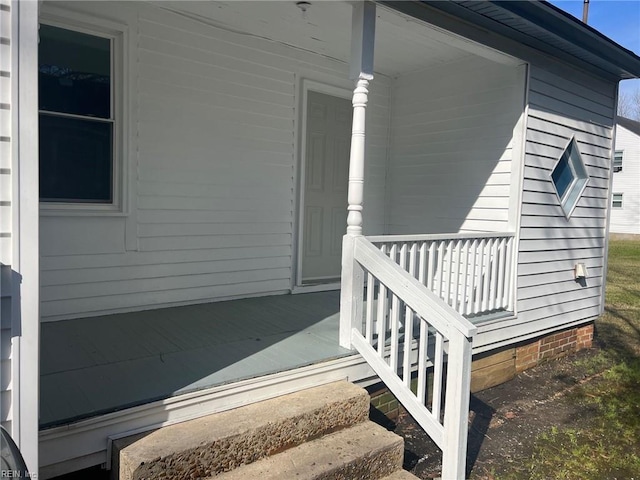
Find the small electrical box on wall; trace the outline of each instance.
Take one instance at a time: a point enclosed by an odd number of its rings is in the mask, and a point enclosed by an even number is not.
[[[583,263],[577,263],[574,268],[575,278],[576,280],[585,279],[587,276],[587,268],[585,264]]]

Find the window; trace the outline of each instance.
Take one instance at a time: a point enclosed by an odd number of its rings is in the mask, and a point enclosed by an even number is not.
[[[622,171],[623,159],[623,151],[617,149],[614,153],[613,168],[613,172],[618,172]]]
[[[555,185],[560,200],[564,198],[575,177],[571,168],[567,156],[563,155],[560,159],[556,167],[552,173],[552,179]]]
[[[588,181],[588,176],[574,136],[569,142],[563,153],[557,162],[551,173],[551,179],[564,214],[566,218],[570,217]]]
[[[612,206],[614,208],[622,208],[623,206],[623,193],[613,193]]]
[[[104,34],[93,34],[52,25],[41,24],[39,33],[39,116],[40,202],[61,204],[117,206],[119,187],[117,180],[119,170],[116,140],[117,132],[114,92],[115,67],[114,54],[115,37]]]

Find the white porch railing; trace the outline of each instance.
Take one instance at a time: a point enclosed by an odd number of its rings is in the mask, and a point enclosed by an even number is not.
[[[403,269],[364,237],[346,237],[343,252],[343,298],[341,308],[341,326],[349,329],[351,343],[414,418],[443,451],[443,463],[442,478],[461,479],[465,477],[465,467],[471,368],[472,340],[477,328],[414,277],[413,271]],[[433,384],[428,386],[427,373],[433,367]],[[417,372],[415,390],[412,386],[414,365]]]
[[[444,300],[459,313],[467,317],[497,310],[513,311],[513,277],[512,273],[514,233],[482,233],[477,234],[400,235],[367,237],[367,239],[402,268],[416,278],[431,291]]]

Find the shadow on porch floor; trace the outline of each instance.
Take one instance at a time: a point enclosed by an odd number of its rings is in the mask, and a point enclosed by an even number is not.
[[[351,352],[338,346],[339,291],[299,294],[246,299],[44,323],[41,332],[41,402],[40,425],[43,429],[209,387],[295,368],[347,355]]]

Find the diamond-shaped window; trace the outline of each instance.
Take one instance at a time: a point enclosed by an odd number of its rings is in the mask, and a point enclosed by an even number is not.
[[[551,173],[551,179],[559,201],[566,218],[570,218],[573,211],[588,182],[588,177],[575,137],[572,137]]]

